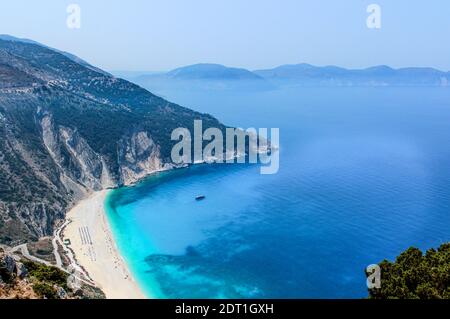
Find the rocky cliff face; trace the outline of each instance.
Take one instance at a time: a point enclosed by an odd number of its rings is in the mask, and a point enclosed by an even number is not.
[[[127,185],[132,184],[146,176],[152,172],[173,168],[172,163],[165,163],[162,159],[160,148],[145,131],[138,131],[121,141],[118,153],[119,158],[118,159],[120,170],[119,180],[122,184]]]
[[[65,211],[78,200],[93,191],[133,183],[153,172],[174,167],[170,159],[170,153],[173,143],[170,138],[172,130],[178,127],[192,128],[194,120],[201,119],[205,129],[209,127],[226,128],[213,117],[195,112],[164,100],[133,84],[81,64],[56,51],[39,44],[0,40],[0,243],[10,244],[33,240],[52,233],[55,223],[64,217]]]

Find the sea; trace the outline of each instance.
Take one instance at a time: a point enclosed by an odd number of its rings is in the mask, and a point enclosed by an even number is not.
[[[366,87],[328,87],[306,88],[296,87],[261,90],[216,89],[207,87],[194,89],[161,89],[155,93],[171,101],[198,111],[211,114],[227,125],[245,128],[280,128],[279,173],[271,175],[260,175],[260,164],[203,164],[155,174],[135,185],[111,191],[105,203],[107,214],[117,246],[142,290],[151,298],[363,298],[368,296],[365,271],[366,266],[393,259],[412,245],[424,251],[450,241],[450,88]],[[197,201],[197,195],[205,195],[205,200]]]

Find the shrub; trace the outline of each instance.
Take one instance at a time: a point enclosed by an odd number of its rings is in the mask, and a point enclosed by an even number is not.
[[[68,289],[67,284],[67,279],[68,275],[66,273],[55,267],[44,265],[28,261],[24,263],[29,272],[29,276],[32,277],[38,281],[44,283],[51,285],[58,285],[66,290]]]
[[[50,284],[41,282],[36,282],[38,283],[33,284],[33,289],[36,294],[40,297],[42,298],[53,299],[57,299],[57,296],[56,289],[51,286]]]

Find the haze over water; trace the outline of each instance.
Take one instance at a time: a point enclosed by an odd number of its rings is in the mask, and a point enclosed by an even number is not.
[[[363,298],[367,296],[364,270],[367,265],[393,258],[412,245],[425,250],[449,240],[450,216],[450,88],[293,88],[249,92],[206,89],[190,90],[164,90],[155,93],[184,106],[214,115],[224,123],[231,126],[280,128],[280,169],[277,175],[260,175],[258,165],[202,165],[155,175],[136,186],[113,191],[107,202],[108,214],[118,246],[138,281],[148,294],[158,297],[195,298],[239,297],[250,298]],[[205,200],[197,202],[194,197],[200,194],[206,195]]]

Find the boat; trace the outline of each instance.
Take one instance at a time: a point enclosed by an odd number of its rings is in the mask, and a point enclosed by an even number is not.
[[[199,195],[198,197],[197,195],[195,199],[198,201],[202,200],[206,198],[207,197],[203,195]]]

